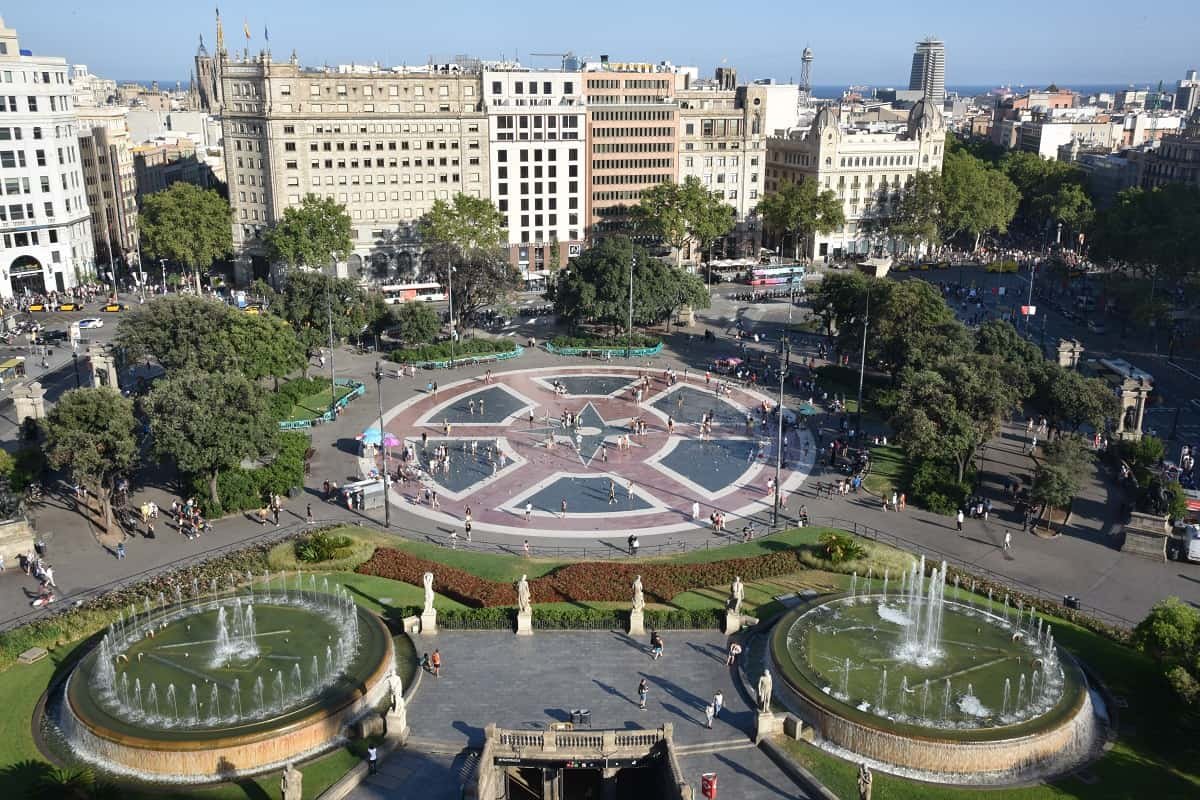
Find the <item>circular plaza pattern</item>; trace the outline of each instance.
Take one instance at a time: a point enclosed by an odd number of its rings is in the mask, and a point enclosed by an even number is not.
[[[507,372],[454,382],[420,394],[385,414],[384,428],[407,449],[409,473],[420,478],[392,484],[392,501],[435,521],[460,526],[469,507],[474,530],[522,536],[566,537],[623,533],[665,534],[707,527],[713,511],[725,514],[727,530],[741,530],[742,518],[771,509],[768,481],[774,477],[778,433],[771,395],[721,383],[720,376],[678,372],[672,380],[661,370],[620,367],[565,366]],[[784,466],[779,480],[786,497],[802,484],[816,455],[811,433],[790,425],[785,431]],[[389,448],[389,470],[394,473],[402,457],[402,447]],[[422,499],[426,487],[438,493],[438,509]],[[712,421],[707,433],[700,424],[706,416]]]

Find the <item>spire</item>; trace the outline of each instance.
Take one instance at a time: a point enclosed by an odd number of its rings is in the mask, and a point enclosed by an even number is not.
[[[204,42],[203,35],[202,32],[199,36],[199,45],[197,55],[205,58],[208,54]]]
[[[219,9],[218,7],[216,10],[216,48],[218,54],[225,52],[223,33],[223,29]]]

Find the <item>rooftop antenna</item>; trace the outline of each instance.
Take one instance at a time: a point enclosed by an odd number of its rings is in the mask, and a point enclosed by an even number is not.
[[[802,53],[802,69],[798,93],[797,116],[803,113],[804,109],[811,105],[812,86],[811,85],[811,69],[814,58],[812,49],[806,46]]]

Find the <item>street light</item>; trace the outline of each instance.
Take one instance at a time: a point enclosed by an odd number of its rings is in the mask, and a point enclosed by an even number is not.
[[[78,356],[77,352],[73,352],[72,357],[76,386],[77,389],[81,388],[81,383],[79,375],[78,364]]]
[[[633,289],[634,271],[637,261],[636,257],[632,257],[630,265],[629,282],[628,328],[627,329],[627,346],[626,359],[632,358],[632,328],[633,306]]]
[[[336,420],[336,405],[337,399],[335,378],[334,355],[334,344],[332,320],[332,310],[329,289],[330,288],[327,284],[325,295],[326,295],[330,357],[331,402],[331,412]]]
[[[863,392],[864,388],[866,348],[869,323],[870,299],[870,287],[868,283],[866,298],[866,305],[864,318],[860,362],[860,378],[858,387],[855,431],[861,435],[862,423]]]
[[[383,483],[383,492],[385,515],[385,527],[390,527],[390,504],[388,496],[388,467],[386,446],[384,440],[384,428],[382,386],[384,374],[381,362],[377,360],[374,374],[377,384],[379,419],[380,445],[383,455],[381,479]]]
[[[774,493],[772,515],[772,528],[777,527],[781,495],[780,477],[782,464],[784,419],[784,387],[790,361],[790,342],[785,331],[783,338],[779,373],[779,399],[777,407],[778,424],[777,453],[774,480]]]

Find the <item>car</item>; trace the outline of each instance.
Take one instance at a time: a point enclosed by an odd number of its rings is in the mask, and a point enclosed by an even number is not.
[[[34,303],[27,306],[26,310],[29,312],[45,312],[49,310],[49,307],[44,303]]]
[[[64,330],[48,330],[40,335],[40,339],[44,342],[68,341],[69,336],[68,332]]]
[[[119,303],[109,303],[101,306],[100,311],[112,313],[124,311],[127,307],[123,304]]]
[[[80,329],[102,328],[104,324],[103,320],[96,318],[87,318],[80,320],[78,324]]]
[[[65,312],[76,312],[84,310],[84,305],[80,303],[64,303],[59,305],[58,310]]]
[[[265,313],[264,307],[260,304],[252,304],[246,306],[242,309],[244,313],[252,315],[260,315]]]

